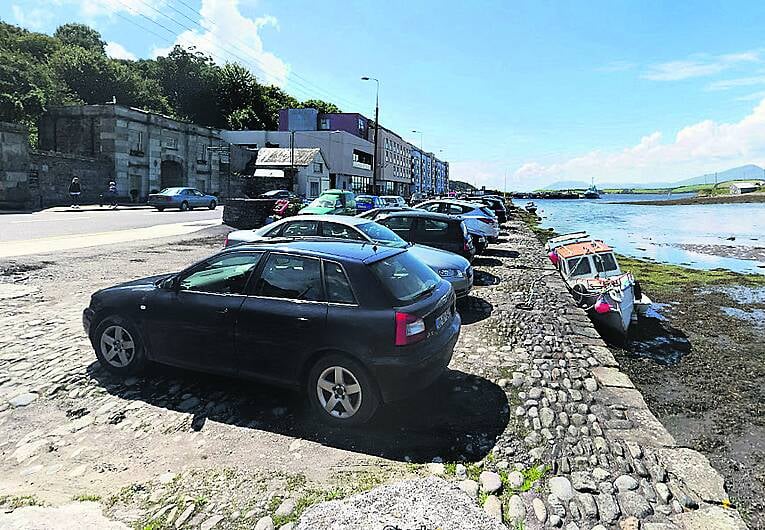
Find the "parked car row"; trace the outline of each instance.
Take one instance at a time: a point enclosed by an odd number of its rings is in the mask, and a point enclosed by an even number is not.
[[[498,222],[491,208],[481,203],[440,199],[427,201],[412,209],[397,197],[358,197],[344,190],[329,190],[303,209],[304,214],[287,217],[255,230],[240,230],[229,233],[222,251],[179,272],[132,281],[95,292],[83,314],[83,324],[102,367],[122,377],[139,372],[152,362],[251,379],[302,390],[321,419],[337,425],[353,425],[368,421],[382,403],[402,399],[431,384],[448,367],[462,324],[456,301],[467,297],[473,286],[474,273],[470,261],[481,248],[498,237]],[[358,204],[374,206],[355,216]],[[185,197],[185,193],[171,192],[166,195]]]

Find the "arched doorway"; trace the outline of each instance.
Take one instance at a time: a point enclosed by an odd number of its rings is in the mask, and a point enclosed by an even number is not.
[[[182,166],[179,162],[170,160],[165,160],[161,162],[161,167],[160,184],[162,189],[172,187],[180,187],[184,186],[183,170]]]

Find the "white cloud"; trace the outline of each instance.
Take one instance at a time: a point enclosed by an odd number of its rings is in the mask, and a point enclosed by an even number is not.
[[[727,90],[738,87],[755,86],[765,84],[765,75],[758,75],[760,76],[755,76],[722,80],[711,83],[706,88],[713,91]]]
[[[670,61],[653,65],[640,77],[651,80],[660,81],[674,81],[717,74],[741,63],[761,62],[760,51],[747,51],[738,53],[712,56],[700,53],[685,60]]]
[[[737,122],[721,123],[711,120],[705,120],[682,128],[673,139],[666,141],[659,131],[642,138],[636,145],[617,151],[607,152],[596,150],[569,159],[547,164],[531,161],[522,164],[514,173],[514,181],[522,183],[529,187],[538,187],[556,180],[581,180],[588,181],[593,177],[602,182],[620,182],[635,181],[648,183],[694,176],[708,172],[713,168],[726,168],[749,163],[761,163],[765,158],[765,99],[762,99],[749,115]]]
[[[765,99],[765,91],[759,91],[757,92],[742,96],[736,98],[737,101],[757,101]]]
[[[260,81],[281,86],[285,86],[289,72],[289,65],[272,53],[265,50],[259,30],[266,26],[278,27],[278,21],[274,16],[267,15],[253,19],[246,17],[240,12],[238,0],[202,0],[199,23],[204,29],[187,30],[177,36],[173,45],[165,48],[155,48],[152,52],[152,56],[166,55],[175,44],[185,47],[194,47],[198,50],[213,57],[218,62],[228,61],[241,63],[246,66],[258,77]]]
[[[143,15],[152,19],[158,18],[166,5],[166,0],[82,0],[71,3],[78,5],[82,16],[89,20],[93,20],[99,17],[110,17],[119,13],[125,13],[133,15]]]
[[[38,8],[28,8],[13,4],[11,8],[15,22],[20,26],[32,30],[40,30],[44,28],[46,24],[52,20],[53,14],[50,10]]]
[[[136,55],[126,49],[125,47],[118,43],[113,41],[106,42],[105,48],[106,54],[110,57],[114,59],[119,59],[136,60]]]

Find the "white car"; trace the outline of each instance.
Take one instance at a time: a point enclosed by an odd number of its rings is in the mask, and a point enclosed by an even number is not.
[[[407,204],[404,198],[400,196],[394,196],[381,196],[380,199],[383,202],[384,206],[393,207],[406,207]]]
[[[489,243],[497,243],[499,234],[499,224],[495,213],[485,205],[463,201],[447,199],[435,199],[416,204],[415,208],[423,209],[428,211],[457,216],[463,219],[470,235],[473,239],[476,249],[479,253],[484,251]]]

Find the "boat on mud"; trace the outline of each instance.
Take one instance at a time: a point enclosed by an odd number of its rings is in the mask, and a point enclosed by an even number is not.
[[[556,237],[549,240],[546,245],[548,256],[560,273],[577,303],[586,310],[594,322],[621,336],[626,337],[630,324],[637,319],[637,313],[645,313],[651,303],[650,299],[642,292],[640,286],[631,273],[622,271],[611,248],[601,240],[594,240],[585,232],[577,232]]]

